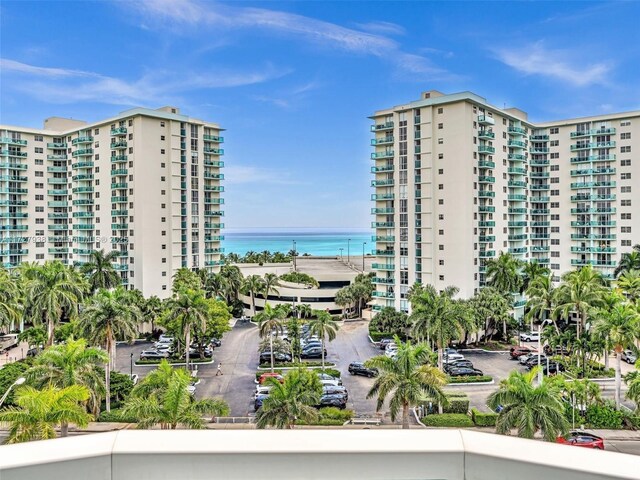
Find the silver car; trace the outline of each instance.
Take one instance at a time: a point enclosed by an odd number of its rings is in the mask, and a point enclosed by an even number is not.
[[[629,364],[634,364],[637,360],[637,356],[633,351],[629,350],[626,350],[622,352],[621,359]]]

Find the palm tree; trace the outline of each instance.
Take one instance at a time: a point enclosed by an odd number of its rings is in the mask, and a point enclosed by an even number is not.
[[[283,384],[274,378],[270,378],[265,381],[265,385],[271,387],[270,394],[264,401],[257,415],[257,427],[261,429],[271,426],[282,429],[283,428],[292,429],[298,420],[307,423],[315,421],[318,417],[318,413],[314,406],[319,404],[322,392],[322,386],[317,375],[313,372],[302,369],[289,372],[284,378]]]
[[[26,372],[26,377],[29,383],[39,388],[49,385],[59,388],[64,388],[78,385],[86,388],[88,393],[87,404],[90,411],[95,415],[99,414],[101,401],[105,396],[105,384],[102,369],[108,362],[108,354],[100,349],[87,347],[86,340],[82,339],[77,340],[69,339],[66,343],[49,347],[36,357],[33,367]],[[62,429],[67,429],[65,424]]]
[[[507,297],[494,287],[486,287],[481,290],[469,300],[469,306],[478,325],[483,325],[485,334],[485,343],[492,337],[500,322],[502,325],[502,333],[505,341],[509,341],[508,336],[507,322],[512,318],[510,314],[512,306],[509,296]]]
[[[421,343],[414,345],[409,342],[403,343],[396,337],[398,348],[396,358],[390,358],[384,355],[374,357],[366,362],[367,366],[378,369],[380,373],[369,392],[367,398],[377,397],[376,411],[380,411],[387,397],[391,396],[389,407],[392,421],[395,422],[401,410],[402,429],[409,429],[409,409],[420,402],[425,396],[433,399],[439,404],[446,404],[447,400],[442,388],[446,383],[446,376],[438,369],[428,364],[432,355],[428,345]]]
[[[255,303],[255,294],[263,291],[264,287],[264,280],[258,275],[250,275],[244,279],[243,290],[249,293],[250,295],[252,310],[252,316],[255,316],[256,312]]]
[[[504,294],[512,294],[520,291],[522,284],[522,278],[519,272],[521,262],[508,253],[500,252],[498,259],[489,259],[486,264],[487,276],[487,285],[495,287]]]
[[[346,307],[352,305],[355,301],[353,293],[353,290],[350,285],[339,289],[336,293],[334,302],[339,306],[342,307],[343,311],[342,316],[345,317],[346,315]]]
[[[192,330],[197,329],[201,332],[206,331],[206,324],[210,307],[202,290],[184,290],[179,292],[167,302],[167,321],[177,321],[180,333],[185,339],[185,369],[189,370],[189,353],[191,342]]]
[[[209,399],[197,400],[188,392],[188,387],[192,380],[191,375],[182,369],[174,369],[164,362],[161,373],[151,378],[147,377],[133,390],[122,411],[123,416],[130,416],[138,419],[138,428],[150,428],[155,425],[160,425],[162,429],[176,429],[179,424],[191,429],[204,429],[205,425],[202,418],[203,414],[218,416],[227,415],[229,410],[228,406],[224,401],[217,399]]]
[[[226,300],[229,305],[233,304],[238,298],[238,294],[241,289],[243,282],[243,276],[239,267],[232,265],[225,265],[221,267],[220,276],[223,280],[223,287]]]
[[[176,272],[173,276],[173,281],[172,290],[174,294],[175,294],[182,290],[199,290],[202,286],[200,276],[195,272],[186,267],[182,267],[176,271]]]
[[[272,273],[267,273],[264,277],[264,285],[263,290],[265,297],[265,305],[268,300],[269,294],[273,293],[277,295],[279,292],[277,288],[279,285],[279,280],[278,276]]]
[[[547,319],[553,310],[554,306],[554,302],[555,288],[550,274],[545,274],[537,277],[529,283],[526,293],[528,298],[527,307],[529,310],[526,316],[533,325],[533,320],[536,319],[542,322]],[[553,322],[556,332],[560,332],[554,318]]]
[[[118,251],[112,251],[106,254],[104,249],[98,250],[94,250],[90,255],[90,261],[81,266],[80,270],[87,278],[91,294],[95,293],[99,289],[108,289],[113,288],[121,284],[121,279],[117,271],[114,269],[113,264],[119,255]]]
[[[150,322],[152,332],[155,328],[155,321],[163,315],[164,311],[164,305],[162,301],[157,296],[153,295],[144,301],[141,309],[143,320],[143,322]]]
[[[10,276],[8,271],[2,267],[0,267],[0,284],[2,287],[0,290],[0,329],[5,328],[9,331],[14,324],[20,319],[20,315],[21,307],[19,301],[19,292],[17,282]]]
[[[310,331],[321,339],[322,350],[321,354],[322,362],[322,370],[325,371],[325,340],[327,337],[329,341],[333,341],[335,338],[339,328],[338,324],[334,321],[332,316],[328,312],[315,310],[315,317],[309,323]]]
[[[564,408],[559,388],[545,377],[540,385],[533,385],[540,367],[536,367],[529,372],[523,373],[514,370],[507,379],[502,380],[498,389],[489,395],[487,405],[495,412],[500,406],[501,408],[496,424],[496,432],[500,434],[509,434],[512,429],[517,428],[519,437],[528,438],[533,438],[536,432],[540,430],[544,439],[548,441],[553,441],[560,435],[564,434],[569,428],[568,422],[564,415]]]
[[[73,423],[84,429],[93,417],[86,412],[82,403],[88,399],[89,393],[85,387],[78,385],[69,386],[63,389],[48,385],[39,390],[29,386],[23,386],[16,391],[14,401],[16,407],[9,407],[0,412],[0,422],[10,424],[8,437],[6,443],[15,443],[56,438],[55,426],[61,425],[61,436],[65,437],[67,433],[66,425]]]
[[[594,333],[608,339],[613,346],[616,355],[615,378],[615,396],[616,408],[620,409],[621,373],[621,354],[624,349],[634,344],[635,340],[640,339],[640,313],[631,305],[624,303],[619,303],[610,310],[600,309],[594,326]]]
[[[297,306],[297,314],[299,318],[310,318],[313,314],[313,310],[310,304],[301,304]]]
[[[572,311],[576,312],[580,315],[577,331],[577,337],[584,330],[590,309],[599,306],[602,302],[604,287],[604,281],[600,273],[594,270],[590,264],[575,271],[569,272],[563,276],[563,283],[555,290],[555,300],[556,306],[553,312],[554,317],[562,316],[567,319]]]
[[[634,245],[632,252],[624,253],[618,265],[614,271],[614,276],[617,277],[622,273],[631,270],[640,270],[640,244]]]
[[[633,401],[636,405],[636,412],[640,411],[640,371],[636,370],[629,373],[625,376],[625,383],[627,384],[628,388],[626,395],[628,399]]]
[[[640,300],[640,270],[626,270],[619,276],[616,283],[618,288],[622,290],[627,297],[634,302]]]
[[[522,290],[525,291],[529,288],[530,284],[534,282],[539,277],[549,276],[551,272],[548,268],[540,264],[534,258],[528,262],[525,262],[522,269],[523,282],[522,286]]]
[[[142,314],[138,308],[129,298],[129,292],[120,287],[113,291],[99,289],[82,314],[78,327],[85,337],[100,345],[104,345],[109,357],[106,367],[106,410],[110,412],[110,378],[111,370],[115,368],[116,348],[116,339],[132,341],[136,338],[137,328],[142,319]]]
[[[33,317],[35,324],[46,323],[48,337],[47,346],[53,345],[54,329],[61,319],[63,311],[72,318],[77,316],[79,304],[84,296],[85,284],[74,269],[66,266],[59,261],[47,262],[30,273],[31,279],[27,280],[26,305]]]
[[[267,303],[265,303],[264,309],[255,316],[254,320],[258,322],[260,334],[261,338],[269,337],[271,358],[271,372],[274,373],[274,364],[273,337],[274,332],[277,334],[282,331],[282,322],[283,318],[279,309],[273,307]]]

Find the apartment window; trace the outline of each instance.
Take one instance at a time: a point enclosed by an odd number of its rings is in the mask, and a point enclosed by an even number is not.
[[[506,118],[504,118],[502,119],[503,125],[507,125],[507,121]],[[489,116],[491,116],[490,114]]]
[[[129,154],[133,154],[133,147],[129,147]]]
[[[164,209],[166,209],[166,204],[162,203],[164,204],[161,204],[161,208]]]
[[[550,168],[551,171],[559,171],[559,165],[551,165]]]
[[[558,214],[553,214],[555,215],[551,215],[551,220],[554,221],[559,221],[560,217]]]
[[[551,227],[551,233],[559,233],[559,227],[555,226],[556,227]]]
[[[133,175],[129,175],[129,181],[133,181]]]
[[[551,190],[551,196],[559,196],[559,190]]]
[[[161,195],[166,195],[166,190],[161,190]]]
[[[620,164],[624,167],[625,166],[630,166],[631,164],[631,160],[629,159],[623,159],[625,160],[621,160]]]
[[[133,134],[131,133],[129,133],[128,138],[129,140],[133,140]]]
[[[622,173],[621,175],[621,179],[623,180],[627,180],[631,179],[631,173],[629,172],[627,173]]]
[[[44,254],[36,254],[36,259],[41,260],[45,259],[44,258]]]
[[[438,125],[438,129],[443,129],[443,123],[439,123]]]
[[[161,275],[162,277],[166,277],[166,273],[167,273],[166,271],[162,271]]]
[[[444,245],[439,245],[438,247],[440,251],[444,251]]]
[[[621,189],[621,193],[631,193],[631,186],[622,186]]]
[[[161,261],[161,263],[166,263],[166,258],[162,258]]]
[[[133,124],[133,123],[132,119],[129,119],[128,122],[128,126],[132,126]]]
[[[160,153],[161,151],[161,154],[165,154],[165,149],[161,149]]]
[[[437,113],[439,114],[443,114],[443,108],[438,108]]]
[[[555,258],[559,258],[560,254],[560,252],[553,252],[552,250],[551,255],[551,257]]]
[[[443,169],[439,169],[438,172],[438,174],[442,175],[444,172],[444,170]]]
[[[166,250],[166,244],[162,244],[161,247],[161,249]]]
[[[559,264],[551,264],[551,269],[554,270],[559,270],[560,267]],[[554,281],[556,281],[556,278],[558,277],[554,277]],[[559,278],[558,279],[559,281]]]
[[[621,233],[631,233],[631,227],[629,226],[622,226],[621,229]]]
[[[559,202],[553,202],[550,204],[551,208],[559,208]]]
[[[622,240],[621,244],[623,247],[627,246],[625,247],[630,247],[631,245],[631,240]]]
[[[161,231],[161,236],[166,236],[166,231]]]
[[[624,220],[631,220],[631,213],[622,213],[621,215],[621,219]]]
[[[165,127],[165,122],[163,121],[160,122],[160,127]]]
[[[36,236],[40,236],[44,235],[44,230],[36,230]]]
[[[36,189],[42,189],[44,187],[43,183],[36,183],[35,186]]]
[[[39,200],[44,200],[44,195],[35,195],[35,199],[38,201]]]
[[[553,153],[551,153],[550,156],[551,159],[559,159],[559,153],[557,152]]]
[[[444,220],[444,216],[443,214],[439,214],[438,217],[439,220]]]
[[[631,151],[631,146],[621,146],[620,149],[621,153],[630,153]]]
[[[557,177],[553,177],[550,179],[550,183],[554,184],[558,184],[559,182],[559,178]]]
[[[439,235],[444,235],[444,230],[440,229],[442,230],[439,230]]]
[[[442,153],[439,153],[438,155],[438,159],[443,159],[444,157]]]
[[[445,278],[444,275],[439,275],[439,279],[440,281],[444,281]]]
[[[166,217],[161,217],[161,222],[164,223],[166,222]]]
[[[44,242],[36,242],[36,247],[42,248],[45,245]]]
[[[163,135],[162,134],[160,138],[162,142],[163,141],[165,140],[165,136]]]
[[[438,202],[439,205],[443,205],[444,203],[444,199],[439,199]]]
[[[42,206],[36,206],[35,211],[38,213],[44,212],[44,207]]]
[[[43,160],[41,159],[35,159],[35,165],[43,165]]]
[[[629,199],[625,199],[621,200],[621,206],[631,206],[631,200]]]
[[[550,142],[550,146],[552,147],[557,146],[559,146],[559,140],[553,140]]]
[[[35,174],[36,177],[43,177],[43,172],[41,171],[36,171]]]
[[[35,147],[35,153],[43,153],[43,148],[41,147]]]
[[[34,137],[34,141],[41,142],[43,141],[43,136],[41,135],[35,135]]]
[[[44,219],[42,218],[36,218],[36,224],[44,224]]]
[[[631,121],[621,121],[620,126],[629,126],[631,125]]]
[[[438,138],[438,144],[443,144],[443,138]]]
[[[439,190],[443,190],[444,189],[444,185],[443,184],[439,184],[438,187]]]
[[[162,290],[166,290],[167,288],[167,286],[166,285],[162,285]]]
[[[551,245],[558,245],[560,244],[560,240],[558,239],[551,239]]]
[[[551,128],[550,130],[550,134],[558,134],[559,132],[559,128],[555,127],[556,128]]]
[[[627,139],[631,139],[631,132],[620,133],[620,139],[623,140]]]

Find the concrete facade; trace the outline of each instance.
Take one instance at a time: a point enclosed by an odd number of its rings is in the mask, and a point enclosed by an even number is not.
[[[46,119],[42,130],[0,125],[0,262],[10,269],[25,261],[59,260],[67,264],[80,265],[88,261],[90,252],[97,249],[117,250],[120,254],[116,265],[125,286],[140,289],[145,296],[156,295],[162,298],[170,295],[172,275],[181,267],[215,269],[220,265],[223,191],[221,126],[184,116],[175,107],[164,107],[157,110],[138,108],[126,111],[112,118],[90,124],[75,120],[54,117]]]
[[[434,285],[438,290],[450,285],[460,287],[460,297],[468,298],[485,284],[486,262],[503,251],[523,260],[535,260],[551,269],[556,281],[568,270],[590,263],[609,278],[622,253],[630,251],[633,244],[640,243],[640,216],[632,213],[640,203],[640,188],[631,186],[640,176],[640,111],[536,124],[529,121],[526,113],[515,108],[503,109],[492,106],[483,98],[470,92],[446,95],[436,91],[423,92],[421,100],[377,112],[372,116],[373,180],[372,208],[376,262],[373,268],[376,273],[373,308],[378,311],[386,305],[408,312],[407,290],[415,281]],[[524,300],[514,299],[516,315],[522,312]]]

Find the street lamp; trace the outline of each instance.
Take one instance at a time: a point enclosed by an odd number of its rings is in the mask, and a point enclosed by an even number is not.
[[[367,243],[368,242],[363,242],[362,260],[362,271],[364,274],[365,266],[365,246]]]
[[[351,239],[348,239],[347,255],[348,259],[347,260],[347,264],[351,263],[350,262],[350,243]]]
[[[540,333],[541,335],[540,325],[538,325],[538,342],[537,346],[538,372],[537,377],[539,386],[540,385],[542,384],[542,380],[543,374],[542,376],[541,359],[541,342]]]
[[[130,355],[130,378],[133,379],[133,352],[131,352]]]
[[[296,242],[297,241],[293,240],[293,267],[294,273],[296,270]]]
[[[343,261],[343,252],[344,248],[339,248],[340,254],[340,260]]]
[[[23,384],[27,380],[23,377],[18,377],[13,384],[11,384],[4,394],[0,399],[0,406],[2,405],[8,396],[11,390],[14,386],[18,386]]]

